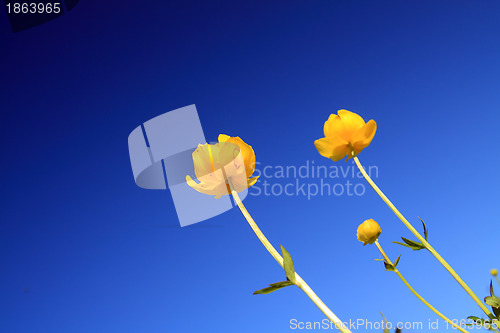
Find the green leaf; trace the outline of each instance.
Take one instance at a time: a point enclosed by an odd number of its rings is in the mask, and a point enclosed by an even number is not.
[[[421,221],[423,225],[425,240],[427,240],[428,235],[428,231],[426,227],[425,222],[419,217],[418,217]]]
[[[385,261],[384,260],[384,265],[386,270],[389,271],[394,271],[395,269],[395,267],[394,266],[390,264]]]
[[[470,319],[475,322],[484,322],[484,319],[474,316],[470,316],[466,318],[469,319]]]
[[[290,281],[283,281],[279,282],[270,284],[270,287],[269,287],[255,291],[253,294],[255,295],[260,294],[268,294],[282,288],[293,285],[295,284]]]
[[[405,237],[401,237],[403,241],[407,244],[411,246],[425,248],[425,246],[419,242],[404,238]]]
[[[268,294],[277,290],[281,288],[277,287],[266,287],[268,288],[261,289],[254,292],[253,295],[262,294]]]
[[[406,244],[399,242],[394,241],[393,243],[397,244],[410,248],[414,249],[414,247],[412,246],[410,246]]]
[[[485,319],[474,316],[470,316],[466,318],[471,320],[476,324],[485,325],[490,323],[490,321],[485,320]],[[474,324],[467,324],[467,326],[474,326]]]
[[[425,249],[427,248],[422,244],[418,242],[407,239],[403,237],[400,238],[407,244],[405,244],[398,242],[392,242],[406,247],[412,248],[410,249],[414,250],[418,250]]]
[[[384,265],[386,270],[389,271],[395,271],[400,259],[401,255],[400,254],[393,264],[391,264],[384,260]]]
[[[388,327],[388,323],[385,317],[381,311],[380,313],[382,316],[385,324],[384,327],[383,333],[390,333],[390,331]]]
[[[488,296],[486,297],[485,297],[484,301],[486,304],[491,306],[495,308],[499,308],[500,306],[500,298],[499,298],[495,296]]]
[[[494,313],[498,320],[499,319],[500,321],[500,308],[492,307],[492,309]]]
[[[493,313],[494,313],[496,317],[500,319],[500,308],[499,306],[495,306],[487,303],[487,304],[492,306]],[[493,297],[497,299],[499,298],[495,296],[494,293],[492,282],[492,280],[490,280],[490,294],[493,299]],[[485,301],[486,303],[486,300]]]
[[[295,273],[294,264],[290,254],[288,252],[281,244],[281,250],[283,257],[284,271],[285,269],[286,277],[294,284],[296,284],[296,280]]]
[[[395,261],[393,266],[395,267],[393,268],[396,268],[399,262],[401,255],[399,255],[397,259]]]
[[[288,286],[294,285],[294,283],[290,281],[286,280],[288,281],[283,281],[275,283],[270,284],[271,287],[277,287],[282,288]]]

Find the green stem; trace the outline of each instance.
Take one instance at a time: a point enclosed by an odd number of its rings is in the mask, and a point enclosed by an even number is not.
[[[361,164],[358,158],[354,157],[354,161],[366,180],[388,206],[403,223],[417,238],[427,249],[448,271],[469,295],[479,306],[489,318],[495,318],[495,317],[461,278],[453,269],[441,256],[427,241],[407,220],[392,203],[378,187],[369,176],[364,169]]]
[[[383,250],[377,239],[376,239],[375,243],[380,252],[388,264],[394,267],[394,271],[403,282],[414,295],[420,300],[429,308],[441,318],[463,333],[469,333],[467,331],[453,322],[445,316],[435,308],[429,303],[419,294],[418,294],[406,280],[399,271],[393,264]]]
[[[500,280],[498,276],[495,276],[495,278],[498,284],[500,285]]]
[[[345,333],[352,333],[342,322],[324,303],[307,284],[297,273],[295,273],[296,277],[297,285],[301,290],[303,290],[322,312],[326,315],[329,320],[335,324],[335,328],[339,329],[340,332]],[[278,252],[268,240],[259,228],[241,201],[236,191],[232,189],[231,193],[236,203],[254,232],[263,245],[278,263],[284,268],[282,256]]]

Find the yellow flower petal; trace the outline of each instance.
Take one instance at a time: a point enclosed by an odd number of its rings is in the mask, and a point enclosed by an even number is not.
[[[327,138],[322,138],[315,141],[314,143],[319,153],[323,156],[331,159],[335,161],[339,161],[346,155],[350,153],[349,145],[341,140],[334,140]]]
[[[217,200],[224,195],[229,194],[229,192],[227,188],[227,184],[216,179],[218,177],[212,176],[212,180],[206,176],[200,179],[200,183],[196,183],[188,174],[186,177],[186,183],[191,187],[197,191],[204,194],[210,195],[214,195]]]
[[[341,118],[335,114],[331,114],[327,120],[324,125],[324,134],[326,138],[334,139],[338,140],[342,140],[346,143],[349,141],[351,132],[346,129],[345,124],[343,124]]]
[[[355,155],[359,154],[360,152],[370,144],[375,134],[377,129],[377,123],[373,120],[371,120],[355,132],[352,137],[351,141],[354,151]]]
[[[336,132],[337,134],[340,130],[344,130],[339,116],[335,114],[331,114],[328,119],[324,124],[324,133],[325,137],[332,137],[337,135]]]
[[[241,156],[238,160],[237,158],[240,154],[240,150],[239,146],[233,143],[227,142],[222,142],[209,146],[211,147],[211,151],[214,170],[224,169],[226,173],[228,172],[227,168],[236,167],[243,167],[243,162]],[[238,161],[240,165],[236,165]]]
[[[224,134],[220,134],[218,137],[218,141],[221,142],[225,142],[232,137],[229,136]]]
[[[340,118],[345,127],[350,130],[356,130],[366,124],[362,117],[357,114],[347,110],[343,109],[338,111],[338,115]]]
[[[192,153],[192,156],[195,169],[195,174],[197,178],[203,177],[205,175],[212,173],[214,170],[213,162],[211,158],[210,148],[208,144],[198,145],[197,149]]]
[[[259,177],[253,177],[255,178],[250,178],[248,181],[248,187],[253,186],[257,181]]]
[[[257,177],[250,179],[248,178],[254,172],[255,162],[255,155],[252,147],[247,144],[239,137],[230,137],[221,133],[218,143],[212,145],[206,144],[200,146],[192,153],[196,177],[199,183],[195,182],[190,176],[186,176],[186,183],[195,190],[204,194],[213,195],[217,198],[230,193],[230,183],[235,191],[240,192],[255,184]]]
[[[242,154],[243,159],[247,177],[249,177],[254,173],[256,160],[254,151],[252,147],[244,142],[240,137],[229,137],[226,135],[221,134],[219,137],[219,141],[224,140],[223,142],[233,143],[238,145]]]
[[[339,110],[337,115],[331,114],[329,118],[324,125],[324,131],[325,137],[330,138],[338,138],[343,140],[349,142],[354,132],[365,124],[364,120],[358,115],[354,113],[347,110]]]
[[[323,156],[327,158],[330,158],[333,147],[332,143],[330,143],[329,139],[326,138],[322,138],[315,141],[314,144],[319,153]]]

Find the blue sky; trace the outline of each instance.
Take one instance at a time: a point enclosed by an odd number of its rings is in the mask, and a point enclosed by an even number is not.
[[[500,1],[299,1],[205,2],[190,1],[95,3],[81,1],[72,11],[46,24],[17,33],[10,32],[6,15],[0,15],[1,69],[2,88],[0,92],[2,152],[0,247],[1,333],[160,332],[291,332],[289,320],[320,321],[324,316],[300,290],[290,287],[272,294],[253,296],[252,292],[285,277],[281,269],[258,241],[237,209],[198,224],[180,229],[170,192],[141,190],[134,184],[127,148],[127,135],[141,123],[170,110],[196,103],[207,140],[215,140],[220,132],[241,137],[254,147],[260,168],[277,165],[299,167],[314,160],[315,165],[352,167],[352,162],[333,162],[320,156],[312,143],[322,136],[322,125],[329,115],[344,107],[378,123],[378,131],[371,145],[359,156],[363,164],[377,167],[376,182],[411,221],[418,225],[418,215],[428,223],[430,241],[481,298],[487,295],[491,268],[500,266],[497,255],[499,215],[497,211],[499,191],[497,134],[499,118]],[[422,322],[426,333],[429,320],[438,318],[414,297],[394,274],[384,271],[374,246],[363,246],[355,237],[358,224],[371,217],[382,225],[381,243],[392,258],[402,253],[399,269],[422,295],[451,319],[481,314],[479,308],[428,252],[414,252],[390,243],[411,235],[368,186],[364,195],[273,196],[250,195],[244,203],[272,243],[284,245],[292,255],[298,272],[341,319],[380,321],[380,310],[392,322]],[[348,180],[366,185],[362,179],[349,177],[324,181],[343,184]],[[298,180],[267,177],[269,184],[286,184]],[[316,185],[321,178],[299,180]],[[440,320],[440,332],[447,326]]]

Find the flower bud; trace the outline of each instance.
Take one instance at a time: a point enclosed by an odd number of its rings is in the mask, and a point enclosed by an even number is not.
[[[493,276],[497,276],[498,274],[498,270],[496,269],[491,269],[490,274]]]
[[[363,245],[369,244],[373,244],[378,238],[381,233],[381,229],[379,224],[375,221],[373,219],[369,219],[365,221],[358,227],[357,232],[357,239],[362,242],[363,242]]]

